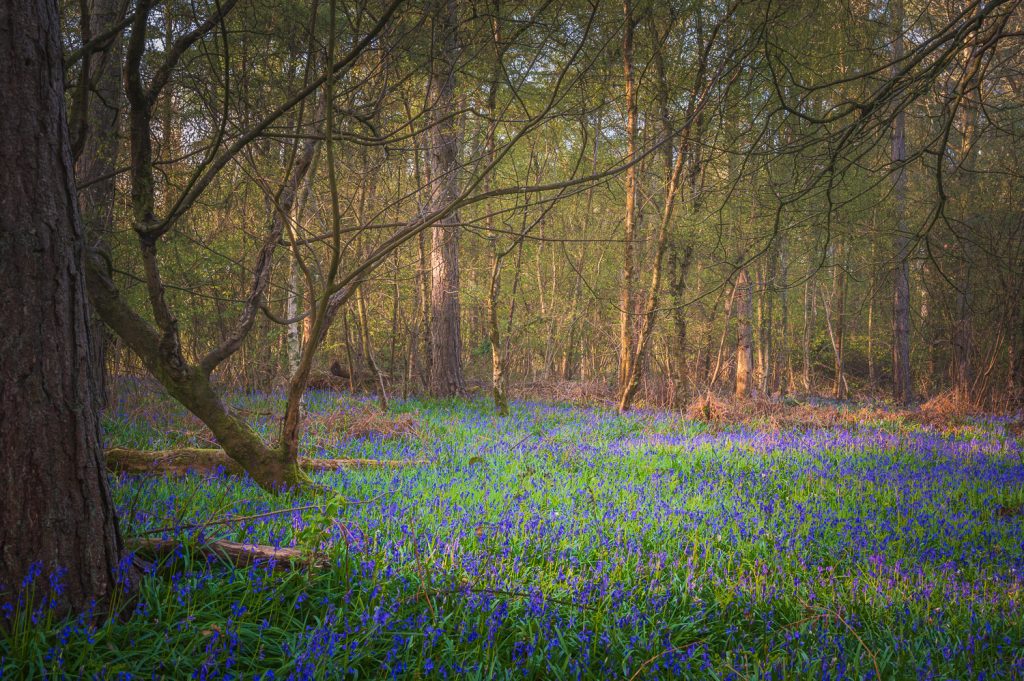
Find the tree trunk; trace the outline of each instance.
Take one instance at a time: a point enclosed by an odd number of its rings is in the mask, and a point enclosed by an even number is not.
[[[971,281],[971,266],[965,253],[961,260],[956,303],[956,317],[953,335],[953,378],[954,390],[959,400],[971,401],[975,377],[972,364],[973,342],[973,332],[971,314],[972,298]]]
[[[121,69],[123,42],[119,31],[112,39],[94,51],[88,50],[82,57],[82,68],[77,89],[80,94],[74,98],[74,106],[81,109],[73,115],[80,120],[81,138],[75,141],[73,149],[81,152],[76,159],[76,180],[82,188],[79,194],[80,212],[88,243],[104,250],[108,250],[107,237],[112,230],[115,195],[116,167],[119,144],[119,121],[123,97],[121,89]],[[87,44],[93,37],[103,35],[112,29],[122,17],[119,0],[91,0],[82,21],[82,41]],[[106,329],[96,316],[91,319],[93,340],[93,360],[102,383],[96,393],[102,405],[105,401],[106,373]]]
[[[810,281],[810,277],[804,282],[803,307],[803,328],[802,351],[802,379],[804,390],[809,393],[811,388],[811,362],[810,355],[811,335],[813,327],[813,291]]]
[[[500,292],[500,259],[496,243],[492,238],[491,247],[491,259],[489,283],[487,300],[488,334],[491,348],[492,362],[492,393],[495,406],[501,416],[508,415],[509,411],[506,382],[504,371],[504,360],[501,343],[497,309],[498,300]]]
[[[288,227],[287,231],[291,248],[291,254],[285,316],[289,321],[286,332],[288,375],[293,375],[298,369],[304,340],[308,333],[308,323],[311,319],[311,313],[299,320],[301,308],[305,306],[308,312],[313,307],[302,305],[309,297],[306,293],[309,283],[304,281],[304,275],[308,274],[298,242],[303,236],[304,230],[299,228],[303,225],[303,217],[308,211],[310,202],[314,200],[312,190],[315,175],[317,150],[314,145],[312,161],[304,177],[294,180],[302,183],[301,194],[297,196],[288,219]],[[277,219],[285,219],[278,214]]]
[[[83,610],[112,592],[120,575],[122,546],[100,449],[100,426],[95,393],[100,383],[91,358],[92,342],[83,268],[85,237],[78,209],[63,91],[64,74],[56,3],[46,0],[6,3],[0,11],[0,54],[6,55],[0,70],[0,87],[7,102],[0,124],[0,186],[5,194],[0,202],[0,323],[5,331],[0,364],[0,495],[4,500],[0,521],[0,583],[15,588],[1,597],[17,600],[17,588],[38,566],[44,573],[61,574],[62,590],[53,592],[59,611]]]
[[[502,349],[498,316],[498,304],[500,293],[501,260],[504,254],[499,252],[498,241],[498,234],[494,232],[494,222],[491,202],[486,202],[484,208],[487,217],[485,224],[489,233],[490,267],[486,309],[487,317],[487,334],[491,350],[492,378],[492,394],[495,407],[500,415],[505,416],[509,415],[506,381],[504,371],[505,358]],[[494,0],[491,28],[494,52],[494,62],[486,102],[488,118],[494,119],[501,73],[502,57],[501,37],[498,18],[500,11],[500,0]],[[496,122],[491,120],[486,123],[485,142],[485,159],[488,164],[493,163],[495,158],[495,144]],[[489,191],[491,187],[491,178],[489,174],[485,180],[484,191]]]
[[[838,250],[842,251],[844,263],[837,264],[833,283],[834,294],[838,296],[836,311],[836,331],[834,337],[835,360],[834,369],[833,394],[838,399],[845,399],[847,391],[847,385],[845,375],[845,345],[846,329],[847,269],[848,250],[840,244]]]
[[[877,373],[874,355],[874,328],[875,308],[877,284],[876,248],[874,242],[872,242],[871,249],[871,272],[869,286],[869,292],[867,324],[867,353],[868,375],[869,384],[872,391],[875,389],[877,381]]]
[[[359,286],[356,290],[356,305],[360,323],[363,354],[377,385],[379,392],[379,404],[382,411],[388,411],[389,407],[384,378],[375,357],[372,346],[372,340],[369,325],[369,319],[363,286]]]
[[[905,132],[905,112],[901,109],[894,118],[891,141],[891,155],[895,173],[894,180],[894,192],[896,219],[893,247],[895,259],[893,301],[893,398],[898,405],[908,405],[912,399],[912,384],[910,364],[910,294],[909,271],[910,241],[905,223],[907,182],[904,165],[906,161]],[[903,9],[902,0],[897,0],[893,3],[894,19],[894,39],[893,44],[894,72],[903,67],[901,61],[904,53],[903,34]]]
[[[638,112],[633,63],[633,41],[635,22],[631,0],[624,0],[623,63],[625,84],[627,161],[632,164],[625,170],[625,206],[622,278],[620,283],[619,312],[619,360],[618,383],[621,391],[625,390],[630,371],[630,365],[633,355],[632,313],[635,247],[637,178],[637,167],[631,163],[635,160],[638,125]]]
[[[673,405],[678,407],[679,393],[687,379],[686,359],[688,323],[686,311],[687,279],[692,260],[692,247],[688,245],[682,246],[677,243],[673,245],[669,253],[670,288],[672,293],[672,315],[674,330],[670,351],[675,367],[673,391]]]
[[[456,212],[435,223],[432,229],[431,260],[431,366],[429,391],[433,396],[442,397],[462,394],[465,390],[463,374],[459,292],[459,218]],[[453,203],[458,194],[457,158],[458,138],[455,116],[455,85],[458,44],[456,0],[437,0],[434,6],[433,22],[438,52],[433,55],[431,66],[431,90],[435,97],[431,110],[432,125],[429,158],[431,169],[431,206],[436,210]]]
[[[974,256],[973,235],[960,240],[960,257],[956,301],[956,316],[953,334],[953,377],[954,391],[961,402],[967,403],[974,399],[975,373],[972,362],[974,340],[972,310],[973,304],[972,273]],[[975,161],[977,146],[974,142],[979,112],[975,96],[977,82],[969,85],[971,92],[964,97],[961,107],[963,129],[958,157],[962,163],[958,169],[963,177],[961,187],[965,197],[971,197],[975,190]],[[963,218],[963,225],[969,229],[978,225],[979,220],[968,213]]]
[[[739,271],[735,288],[736,292],[737,338],[736,365],[736,378],[735,393],[737,397],[748,397],[750,390],[751,377],[753,366],[753,335],[751,319],[752,307],[752,288],[747,270],[744,266]]]
[[[779,283],[780,295],[780,311],[781,317],[779,326],[780,336],[776,349],[776,372],[773,390],[785,394],[792,390],[792,367],[790,347],[789,316],[789,291],[788,276],[789,258],[787,241],[783,235],[780,242],[779,250],[780,279]]]

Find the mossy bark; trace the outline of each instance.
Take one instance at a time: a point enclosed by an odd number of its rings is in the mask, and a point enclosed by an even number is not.
[[[167,334],[161,336],[151,325],[136,314],[120,297],[99,256],[94,254],[87,264],[89,293],[101,318],[137,353],[149,371],[169,393],[208,427],[228,457],[238,464],[263,488],[274,491],[309,484],[310,480],[299,466],[296,451],[282,446],[270,447],[242,420],[229,411],[211,385],[209,372],[206,367],[190,365],[181,355],[176,343],[167,343]]]

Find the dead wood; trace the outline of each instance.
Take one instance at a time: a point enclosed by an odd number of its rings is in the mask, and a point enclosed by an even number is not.
[[[320,563],[298,549],[292,548],[279,548],[267,545],[246,544],[224,540],[218,540],[191,547],[190,551],[207,559],[218,559],[229,563],[237,567],[246,567],[258,562],[272,565],[274,570],[284,570],[296,567],[318,567]],[[127,547],[145,559],[156,560],[173,555],[183,545],[180,541],[169,539],[147,538],[135,538],[126,540]]]
[[[245,470],[221,449],[185,448],[152,451],[121,448],[111,448],[106,451],[106,463],[108,470],[117,473],[121,472],[143,474],[182,475],[187,473],[243,475]],[[328,459],[299,457],[299,466],[308,471],[332,471],[351,468],[401,468],[430,464],[426,459],[404,459],[392,460],[332,458]]]

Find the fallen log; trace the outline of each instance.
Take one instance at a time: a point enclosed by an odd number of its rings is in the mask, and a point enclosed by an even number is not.
[[[284,570],[296,567],[320,567],[320,562],[311,558],[298,549],[292,548],[278,548],[266,545],[246,544],[224,540],[217,540],[190,547],[190,551],[207,559],[213,558],[227,562],[237,567],[245,567],[260,562],[271,564],[275,570]],[[126,541],[126,547],[141,557],[148,560],[157,560],[173,555],[182,544],[180,541],[169,539],[145,538],[131,538]]]
[[[245,470],[221,449],[193,448],[182,448],[152,451],[121,448],[106,449],[106,463],[108,470],[117,473],[159,474],[176,476],[188,473],[213,474],[222,471],[227,474],[242,476]],[[334,471],[342,469],[375,467],[396,468],[425,465],[431,463],[424,459],[405,459],[391,460],[335,458],[329,459],[299,457],[299,466],[308,471]]]

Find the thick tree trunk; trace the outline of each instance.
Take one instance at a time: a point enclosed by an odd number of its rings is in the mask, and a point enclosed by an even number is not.
[[[96,393],[100,383],[91,356],[90,318],[83,273],[85,233],[79,216],[63,90],[64,77],[56,2],[46,0],[5,3],[0,11],[0,87],[6,103],[0,126],[0,324],[4,330],[0,360],[0,478],[0,600],[16,600],[19,586],[38,564],[45,573],[61,573],[62,590],[53,592],[60,611],[85,609],[117,587],[122,545],[102,459]]]
[[[461,394],[465,391],[462,361],[459,290],[459,218],[456,212],[435,223],[432,229],[431,260],[431,354],[430,393],[435,396],[452,396]],[[458,40],[457,26],[458,20],[456,0],[435,0],[433,19],[438,52],[432,57],[431,90],[435,95],[431,110],[432,125],[429,158],[431,169],[431,205],[435,210],[451,204],[458,195],[458,172],[457,160],[458,136],[455,116],[455,87]]]

